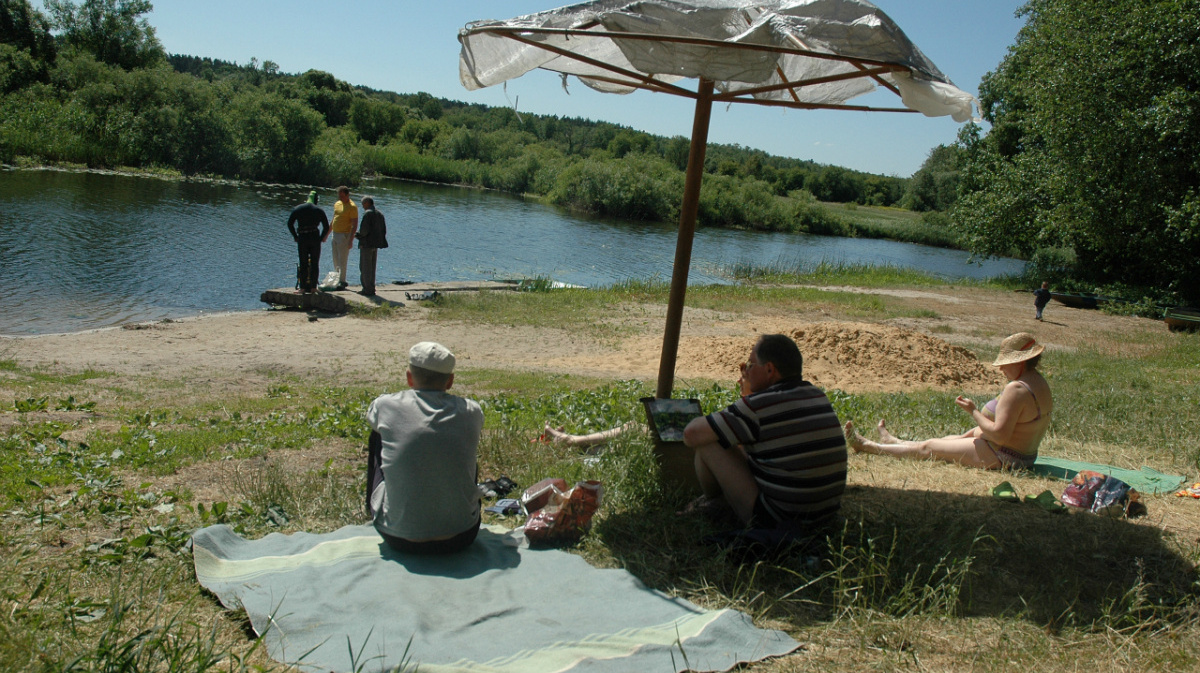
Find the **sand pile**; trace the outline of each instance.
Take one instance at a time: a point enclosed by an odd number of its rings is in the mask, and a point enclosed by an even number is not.
[[[824,322],[801,324],[783,331],[797,342],[804,357],[805,378],[823,388],[836,388],[852,392],[895,391],[924,388],[952,391],[967,390],[989,390],[1003,386],[1003,376],[994,368],[979,361],[971,351],[910,329],[867,323]],[[738,365],[747,359],[753,339],[713,339],[683,344],[680,355],[681,363],[693,358],[704,363],[704,368],[714,378],[736,378]]]

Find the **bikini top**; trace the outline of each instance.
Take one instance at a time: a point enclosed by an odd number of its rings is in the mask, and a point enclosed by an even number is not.
[[[981,411],[985,417],[992,421],[995,421],[995,412],[1000,396],[997,396],[986,403]],[[1037,416],[1026,423],[1031,423],[1041,419],[1042,415],[1040,404],[1030,386],[1023,381],[1017,380],[1016,382],[1024,386],[1033,398],[1037,412]]]

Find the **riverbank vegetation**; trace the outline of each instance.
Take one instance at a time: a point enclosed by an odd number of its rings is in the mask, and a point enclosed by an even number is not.
[[[482,477],[508,475],[524,486],[550,475],[603,481],[607,498],[591,534],[573,550],[597,566],[626,568],[649,586],[707,607],[746,611],[758,624],[784,630],[806,646],[796,655],[747,667],[751,671],[905,669],[1193,671],[1200,663],[1200,597],[1195,569],[1200,553],[1194,505],[1168,495],[1147,496],[1152,522],[1051,514],[1032,506],[1001,502],[986,494],[1001,476],[952,466],[852,456],[844,522],[804,552],[778,558],[742,559],[701,542],[714,524],[673,514],[687,496],[660,484],[648,436],[629,432],[594,457],[531,441],[547,420],[581,433],[637,420],[637,399],[652,392],[651,382],[468,367],[459,373],[455,388],[481,401],[487,418],[480,453]],[[187,543],[193,529],[222,522],[251,538],[275,532],[322,532],[361,522],[365,407],[382,387],[340,377],[275,373],[259,388],[229,392],[243,372],[207,371],[202,379],[169,373],[134,375],[22,365],[0,354],[0,600],[0,666],[12,672],[165,670],[177,673],[285,670],[266,658],[241,614],[224,610],[196,585]],[[1196,335],[1122,331],[1079,334],[1075,347],[1055,349],[1043,363],[1058,402],[1047,443],[1074,456],[1118,456],[1125,465],[1192,473],[1200,464],[1191,428],[1200,423]],[[626,282],[607,289],[481,294],[431,306],[427,319],[462,326],[464,319],[567,326],[601,320],[622,307],[660,309],[664,286]],[[688,296],[745,321],[762,312],[854,308],[864,320],[881,320],[904,310],[902,298],[772,285],[699,289]],[[883,415],[916,434],[937,435],[961,430],[962,416],[947,392],[857,393],[829,392],[840,417],[865,425]],[[727,381],[684,381],[677,394],[699,398],[707,411],[728,403],[736,393]],[[1061,483],[1017,473],[1003,476],[1024,493],[1061,487]],[[542,312],[514,311],[514,302],[538,304]],[[995,353],[990,334],[979,342],[981,352]],[[403,388],[402,370],[383,389]],[[489,516],[488,521],[511,528],[516,521]],[[913,288],[903,279],[890,288]]]

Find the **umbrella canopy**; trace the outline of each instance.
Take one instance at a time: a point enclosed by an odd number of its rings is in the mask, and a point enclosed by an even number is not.
[[[460,80],[469,91],[498,84],[539,68],[573,76],[597,91],[625,94],[640,89],[692,98],[697,100],[657,391],[658,398],[671,396],[678,342],[712,102],[741,103],[802,108],[920,112],[928,116],[950,116],[961,122],[975,118],[975,98],[957,88],[877,6],[862,0],[596,0],[505,20],[472,22],[460,31]],[[845,102],[881,87],[898,96],[903,107],[868,107]],[[694,90],[683,85],[683,80],[697,80]]]

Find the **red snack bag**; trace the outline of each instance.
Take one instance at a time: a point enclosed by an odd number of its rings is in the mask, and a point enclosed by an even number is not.
[[[589,528],[593,516],[600,506],[603,490],[600,482],[594,481],[579,482],[565,493],[555,493],[548,504],[532,514],[525,525],[524,534],[532,546],[553,546],[572,543],[578,540]]]
[[[560,495],[568,490],[566,480],[559,478],[546,478],[528,487],[521,495],[520,500],[526,512],[531,514],[545,507],[555,495]]]

